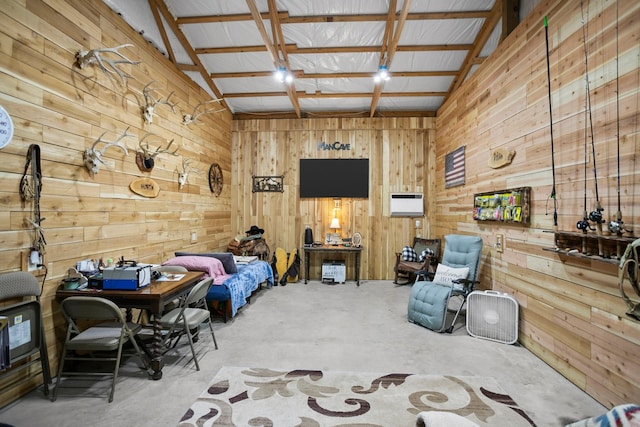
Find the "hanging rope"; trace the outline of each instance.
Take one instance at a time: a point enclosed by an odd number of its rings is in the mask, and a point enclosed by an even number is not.
[[[32,212],[33,218],[25,218],[34,228],[34,238],[32,242],[32,250],[36,251],[42,256],[45,252],[46,242],[41,224],[46,218],[41,218],[40,211],[40,198],[42,187],[42,180],[40,154],[40,147],[36,144],[31,144],[27,153],[27,159],[20,185],[20,194],[23,202],[32,202],[33,206]],[[31,166],[31,174],[29,177],[28,172]]]

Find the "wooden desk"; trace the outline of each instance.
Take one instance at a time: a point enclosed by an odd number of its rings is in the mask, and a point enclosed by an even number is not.
[[[90,296],[101,297],[112,301],[122,308],[127,309],[127,321],[132,321],[131,308],[147,310],[152,316],[153,331],[154,335],[151,362],[152,373],[151,377],[156,380],[162,378],[163,357],[162,340],[162,329],[158,320],[164,309],[165,304],[189,292],[194,285],[202,278],[204,272],[187,272],[180,281],[154,281],[148,286],[138,290],[95,290],[91,289],[79,290],[69,290],[59,289],[56,293],[56,299],[60,301],[72,296]]]
[[[362,247],[351,247],[327,245],[320,246],[303,247],[305,255],[305,276],[304,283],[306,284],[309,276],[310,258],[311,253],[331,254],[338,253],[355,254],[355,279],[357,286],[359,286],[360,268],[360,256],[362,251]]]

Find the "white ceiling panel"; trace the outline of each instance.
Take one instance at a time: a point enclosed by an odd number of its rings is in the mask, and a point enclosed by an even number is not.
[[[400,45],[436,45],[459,44],[472,44],[479,30],[484,22],[484,19],[455,19],[437,20],[431,20],[426,24],[422,21],[407,21],[400,38]]]
[[[348,111],[360,114],[368,112],[370,107],[371,102],[371,98],[302,98],[300,101],[301,106],[306,111],[316,111],[327,112],[339,110],[342,111]]]
[[[444,102],[444,97],[435,96],[433,97],[382,97],[379,102],[378,105],[381,111],[419,111],[436,108]]]
[[[501,39],[501,7],[495,7],[495,0],[412,0],[405,20],[402,12],[405,0],[398,0],[390,21],[388,11],[390,0],[275,0],[276,11],[269,11],[272,2],[265,0],[231,1],[227,0],[103,0],[130,25],[214,98],[218,95],[223,98],[222,105],[240,117],[259,117],[274,113],[299,117],[312,115],[314,111],[339,115],[378,114],[392,115],[394,110],[434,115],[447,97],[466,79],[469,69],[473,70],[496,49]],[[279,67],[284,67],[295,76],[293,91],[273,78],[272,73]],[[389,69],[392,78],[383,85],[374,83],[373,77],[381,63]],[[164,46],[161,30],[165,31],[170,46]],[[477,57],[469,57],[469,51],[481,51]],[[256,9],[261,16],[257,18],[251,12]],[[186,47],[179,41],[184,34]],[[173,27],[183,34],[174,34]]]
[[[255,25],[252,21],[238,21],[240,22],[216,23],[211,23],[192,25],[181,25],[180,28],[190,42],[191,46],[196,49],[201,48],[213,47],[246,46],[259,45],[263,44],[260,34]]]
[[[365,72],[374,73],[377,69],[379,61],[377,57],[366,53],[328,53],[324,54],[297,54],[289,56],[289,60],[292,70],[302,69],[307,73],[334,73],[357,72]]]
[[[353,14],[386,14],[389,8],[389,4],[388,0],[326,0],[318,1],[282,0],[277,0],[277,6],[279,10],[284,10],[288,11],[290,15],[295,16],[322,15]]]
[[[206,69],[211,73],[249,72],[254,71],[272,71],[274,70],[270,56],[267,52],[249,52],[238,54],[231,53],[213,54],[204,54],[199,57]]]
[[[344,23],[330,23],[283,25],[283,35],[287,43],[295,43],[298,48],[313,47],[367,46],[373,46],[380,45],[384,32],[385,22],[354,22],[344,26]]]
[[[444,51],[422,52],[400,52],[395,55],[393,63],[389,69],[391,73],[402,71],[427,71],[432,72],[443,71],[457,71],[462,65],[467,55],[468,51]]]

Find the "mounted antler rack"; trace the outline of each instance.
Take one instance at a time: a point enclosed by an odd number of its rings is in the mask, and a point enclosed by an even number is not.
[[[167,143],[166,147],[163,148],[162,144],[158,146],[154,149],[150,148],[149,142],[145,142],[147,138],[155,135],[151,133],[147,133],[139,142],[140,151],[136,152],[136,163],[141,171],[151,171],[155,164],[155,158],[160,154],[167,153],[174,156],[177,156],[178,146],[172,152],[170,148],[174,141],[173,139]]]
[[[150,86],[156,81],[150,81],[143,89],[143,93],[145,100],[145,106],[141,107],[144,119],[147,123],[152,124],[153,122],[153,116],[155,111],[155,107],[160,104],[169,105],[172,111],[175,113],[175,109],[177,102],[172,104],[170,101],[170,97],[174,94],[173,90],[164,100],[156,99],[152,94],[157,90]]]
[[[102,157],[107,149],[112,146],[121,149],[125,155],[128,155],[128,150],[120,141],[126,137],[135,137],[135,135],[128,133],[129,127],[127,127],[123,133],[113,142],[103,140],[103,137],[108,131],[103,132],[90,148],[86,149],[83,156],[84,164],[91,174],[94,175],[98,173],[100,164],[104,164]],[[101,150],[97,150],[96,148],[99,143],[105,144]]]
[[[208,104],[222,102],[222,98],[199,103],[194,109],[192,114],[185,114],[183,117],[183,124],[188,125],[195,122],[201,115],[212,112],[214,113],[225,110],[224,107],[216,109],[214,108],[208,109],[202,110],[204,111],[199,111],[200,107]]]
[[[182,189],[187,182],[188,181],[188,177],[191,172],[198,174],[200,174],[200,171],[192,166],[192,159],[187,158],[183,157],[182,162],[182,171],[179,171],[176,167],[176,172],[178,173],[178,177],[179,189]]]
[[[124,44],[110,48],[105,48],[86,50],[81,50],[76,53],[75,60],[75,64],[78,68],[83,69],[88,65],[93,64],[97,64],[104,73],[111,74],[116,73],[121,79],[124,85],[125,81],[125,78],[132,78],[132,76],[117,67],[120,64],[129,64],[136,65],[140,63],[140,61],[132,61],[118,51],[122,48],[134,46],[131,44]],[[102,53],[112,53],[118,56],[120,59],[103,58]],[[111,70],[106,67],[105,63],[110,66]]]

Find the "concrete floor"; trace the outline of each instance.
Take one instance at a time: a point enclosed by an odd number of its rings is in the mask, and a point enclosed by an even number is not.
[[[174,426],[222,365],[283,369],[315,369],[388,373],[393,372],[487,376],[494,377],[501,386],[529,415],[539,427],[556,426],[602,413],[608,410],[579,389],[527,350],[517,345],[507,345],[468,336],[463,323],[452,335],[436,333],[408,322],[406,316],[410,286],[398,286],[389,281],[362,281],[360,288],[353,283],[330,285],[311,280],[306,286],[302,282],[262,290],[252,297],[251,303],[240,310],[237,316],[225,324],[219,319],[213,324],[220,349],[214,351],[210,335],[202,332],[197,348],[200,352],[201,371],[197,372],[189,357],[188,345],[179,348],[183,356],[169,354],[162,381],[151,381],[135,367],[135,358],[130,358],[122,368],[113,403],[109,404],[106,395],[92,396],[84,390],[72,394],[61,388],[57,402],[51,402],[38,389],[0,412],[0,421],[17,427],[46,425],[50,427]]]

